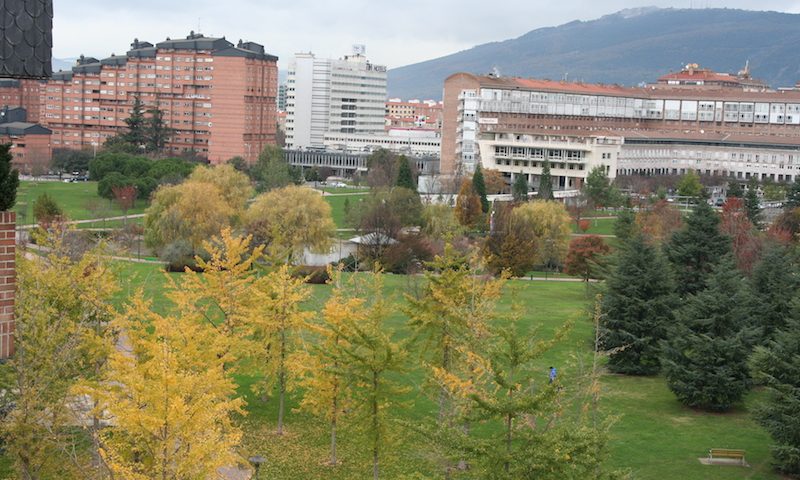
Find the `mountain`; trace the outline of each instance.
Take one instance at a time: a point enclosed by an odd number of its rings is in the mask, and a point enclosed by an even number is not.
[[[630,85],[654,81],[663,73],[680,70],[686,63],[697,63],[704,67],[723,72],[738,72],[749,59],[752,75],[774,86],[793,86],[800,78],[800,15],[775,12],[762,12],[728,9],[661,9],[650,7],[639,9],[628,9],[590,21],[575,21],[556,27],[540,28],[513,39],[485,44],[443,57],[393,69],[388,72],[389,97],[441,99],[444,78],[455,72],[488,73],[496,69],[500,75],[557,79],[580,80],[585,82]]]

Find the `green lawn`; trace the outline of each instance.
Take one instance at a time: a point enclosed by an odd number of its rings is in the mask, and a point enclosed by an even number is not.
[[[588,234],[607,235],[612,235],[614,234],[613,230],[616,219],[614,218],[586,218],[590,223],[590,228],[584,233]],[[574,233],[583,233],[577,227],[576,223],[571,221],[571,227]]]
[[[345,217],[345,200],[349,201],[350,205],[353,210],[357,207],[357,203],[366,198],[366,196],[362,194],[351,194],[353,195],[331,196],[322,197],[331,205],[333,219],[338,229],[339,228],[346,228],[350,227],[346,224]]]
[[[606,412],[618,417],[612,431],[610,465],[630,469],[636,479],[780,479],[770,470],[769,439],[765,432],[752,421],[746,411],[761,394],[753,393],[742,406],[728,414],[711,414],[684,408],[677,402],[660,377],[631,377],[607,375],[603,378],[602,406]],[[270,459],[261,472],[264,478],[282,479],[297,478],[319,478],[344,479],[366,477],[362,452],[355,451],[346,429],[340,432],[340,454],[345,462],[335,469],[322,465],[327,452],[328,431],[311,416],[291,410],[297,407],[299,392],[290,395],[287,410],[287,434],[281,439],[272,433],[276,419],[275,403],[257,396],[251,388],[258,379],[253,368],[245,367],[237,376],[240,394],[247,400],[247,416],[241,421],[245,432],[241,453],[245,456],[260,454]],[[537,327],[539,336],[549,337],[566,320],[574,320],[574,327],[567,339],[538,363],[544,382],[549,364],[559,367],[561,379],[567,386],[576,372],[575,359],[588,355],[592,329],[586,314],[587,301],[586,286],[581,283],[533,281],[511,281],[510,285],[519,289],[518,299],[523,303],[525,317],[520,326],[525,332]],[[141,286],[161,312],[168,308],[163,289],[167,276],[155,265],[120,263],[118,267],[123,288],[118,297],[120,301]],[[419,449],[420,439],[405,431],[405,439],[390,455],[382,473],[382,478],[395,478],[413,471],[428,475],[434,474]],[[435,403],[422,389],[424,370],[417,365],[402,376],[402,381],[413,390],[402,399],[410,402],[400,415],[407,421],[430,417],[435,410]],[[709,448],[741,448],[746,450],[751,468],[701,465],[697,459],[706,455]],[[421,278],[397,275],[385,275],[385,291],[399,307],[403,293],[418,288]],[[307,309],[318,313],[330,292],[330,287],[314,285]],[[401,338],[409,335],[405,316],[397,308],[387,323]],[[510,301],[507,294],[502,303],[499,323],[503,323]],[[419,364],[412,352],[412,364]]]
[[[79,182],[73,183],[53,182],[21,181],[17,196],[17,203],[14,209],[18,214],[18,224],[33,224],[33,203],[40,194],[47,193],[61,206],[70,220],[80,220],[103,217],[120,216],[124,214],[115,203],[97,196],[97,182]],[[143,213],[145,206],[145,201],[138,200],[134,208],[129,210],[128,214]],[[92,211],[92,204],[97,205],[98,210]]]

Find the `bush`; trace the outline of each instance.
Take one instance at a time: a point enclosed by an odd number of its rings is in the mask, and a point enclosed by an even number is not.
[[[434,256],[434,247],[428,238],[422,235],[416,234],[407,234],[399,238],[398,242],[389,246],[384,250],[380,260],[381,264],[387,272],[398,273],[409,273],[421,270],[423,263],[432,260]]]
[[[167,263],[167,271],[174,272],[181,272],[185,271],[185,267],[195,270],[197,267],[193,254],[193,249],[190,243],[184,240],[176,240],[163,248],[158,256]]]
[[[331,266],[336,268],[340,265],[342,265],[344,271],[348,272],[352,272],[356,271],[357,263],[357,259],[351,252],[348,256],[343,258],[337,262],[331,262]]]
[[[294,268],[291,273],[292,277],[297,278],[305,278],[305,282],[311,284],[326,284],[330,279],[326,266],[313,266],[301,265]]]
[[[98,182],[97,189],[99,197],[100,196],[107,199],[113,199],[114,197],[113,189],[116,187],[123,187],[131,185],[134,185],[134,181],[128,177],[118,172],[111,172]]]

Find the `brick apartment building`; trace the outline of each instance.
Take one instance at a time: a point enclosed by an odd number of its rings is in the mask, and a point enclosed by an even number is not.
[[[617,174],[680,175],[692,170],[708,175],[717,175],[739,179],[743,182],[750,178],[780,182],[790,182],[800,178],[800,91],[771,91],[748,78],[717,74],[692,67],[690,72],[662,77],[660,83],[643,87],[631,87],[457,73],[445,79],[441,161],[443,174],[469,173],[479,163],[485,168],[500,170],[510,183],[518,175],[524,175],[529,184],[537,189],[545,159],[549,160],[555,191],[562,190],[565,197],[578,191],[590,170],[596,166],[603,166],[612,178]]]
[[[390,99],[386,104],[386,129],[399,128],[416,128],[420,129],[440,131],[442,123],[442,102],[413,100],[407,101],[402,101],[398,99]]]
[[[32,79],[22,79],[0,78],[0,108],[5,107],[18,107],[26,109],[28,122],[37,123],[40,121],[40,86],[44,83],[40,80]]]
[[[52,130],[52,148],[94,148],[124,129],[135,98],[140,98],[146,109],[155,106],[164,111],[164,121],[175,131],[165,153],[175,155],[191,152],[207,158],[213,163],[222,163],[235,156],[242,156],[250,163],[254,162],[265,145],[276,143],[277,57],[266,53],[263,46],[253,42],[240,42],[235,45],[224,38],[212,38],[191,32],[185,39],[167,40],[156,44],[135,40],[126,55],[98,59],[81,57],[71,71],[55,73],[43,89],[43,123]]]

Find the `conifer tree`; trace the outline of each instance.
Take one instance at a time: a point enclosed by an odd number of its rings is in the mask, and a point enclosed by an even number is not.
[[[706,279],[716,263],[724,256],[731,252],[730,239],[726,236],[720,233],[719,227],[720,221],[719,217],[706,202],[699,202],[687,219],[685,227],[681,230],[675,233],[665,247],[665,252],[673,268],[677,291],[681,297],[698,292],[705,287]]]
[[[636,213],[630,208],[626,208],[620,211],[614,224],[613,230],[614,234],[619,240],[626,241],[634,235],[637,228],[636,223]]]
[[[132,147],[132,151],[137,151],[142,146],[146,146],[147,141],[146,124],[146,119],[144,115],[144,106],[139,96],[135,96],[130,116],[124,120],[129,130],[122,135],[122,141],[128,144]]]
[[[512,194],[514,201],[518,202],[522,202],[527,201],[528,197],[529,186],[526,177],[521,171],[514,176],[514,181],[512,185]]]
[[[607,291],[602,300],[603,315],[601,325],[603,333],[603,349],[612,351],[607,367],[613,372],[637,375],[649,375],[657,373],[660,368],[660,342],[666,337],[666,329],[673,319],[673,310],[676,305],[674,289],[668,266],[656,249],[647,243],[641,234],[636,234],[621,249],[616,267],[607,281]]]
[[[145,125],[145,130],[146,147],[147,151],[159,154],[163,151],[166,145],[174,134],[174,130],[168,126],[164,118],[164,111],[156,104],[153,108],[146,110],[149,116],[146,120]]]
[[[752,276],[749,281],[755,308],[755,318],[761,340],[765,342],[773,337],[775,331],[786,327],[786,321],[792,314],[792,301],[800,285],[797,269],[789,250],[783,245],[776,243],[771,243],[765,250],[760,261],[753,270]]]
[[[752,365],[755,379],[766,386],[767,394],[765,401],[756,407],[754,412],[755,420],[768,431],[774,442],[770,447],[777,468],[781,473],[795,478],[800,475],[800,304],[794,302],[792,315],[787,318],[783,328],[775,332],[772,340],[768,341],[766,345],[757,347],[752,357]]]
[[[552,181],[550,169],[550,163],[548,159],[545,159],[542,166],[542,172],[540,178],[540,183],[539,187],[538,198],[544,200],[554,200],[552,185]]]
[[[708,279],[706,288],[688,297],[676,314],[677,320],[668,333],[668,339],[663,344],[663,354],[662,361],[668,386],[682,403],[691,407],[723,412],[742,399],[752,383],[747,363],[754,337],[749,306],[751,301],[745,284],[736,267],[731,255],[727,255],[715,266]]]
[[[414,176],[408,160],[405,155],[400,155],[397,160],[398,164],[396,186],[409,189],[414,192],[417,192],[417,186],[414,180]]]
[[[487,198],[487,190],[484,177],[480,163],[475,168],[472,179],[472,187],[479,197],[482,211],[485,214],[489,212],[490,204]]]
[[[728,189],[726,193],[726,197],[733,198],[741,198],[744,196],[744,192],[742,188],[740,183],[736,179],[732,179],[728,181]]]
[[[760,202],[758,194],[758,183],[753,176],[748,183],[747,191],[744,196],[744,204],[748,219],[756,228],[760,228],[762,215],[760,207]]]
[[[0,211],[7,211],[11,209],[16,202],[16,194],[19,183],[19,174],[17,170],[12,168],[12,162],[13,158],[10,152],[11,144],[0,145]]]
[[[787,189],[786,196],[786,201],[784,204],[784,211],[790,211],[800,206],[800,181],[796,181]]]

